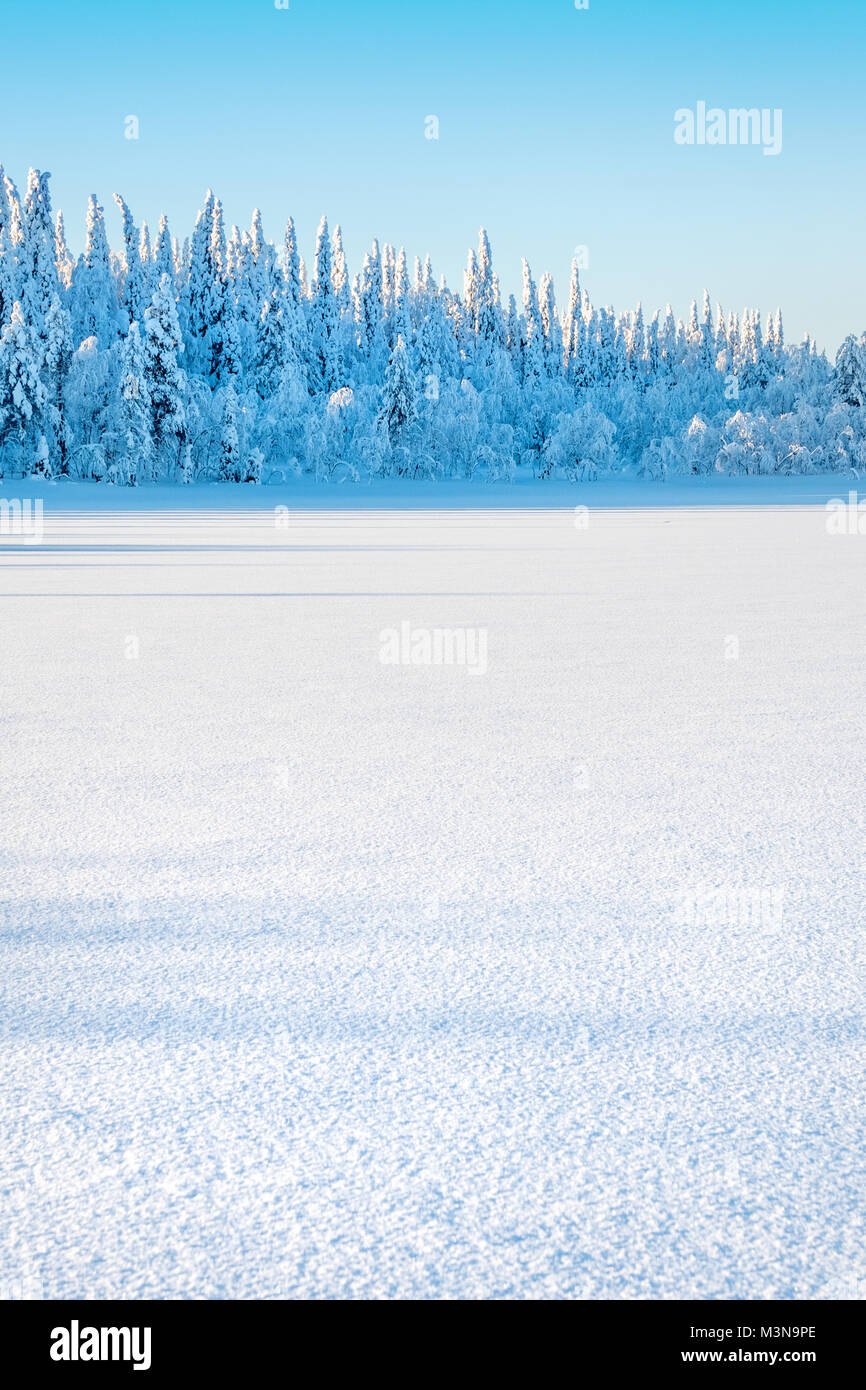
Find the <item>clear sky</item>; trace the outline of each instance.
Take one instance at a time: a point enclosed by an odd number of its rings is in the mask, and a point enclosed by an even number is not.
[[[309,261],[320,214],[341,223],[353,273],[374,235],[420,255],[431,252],[435,270],[460,289],[467,248],[486,224],[504,291],[518,290],[522,254],[537,276],[551,270],[562,300],[574,247],[589,248],[584,282],[596,302],[651,310],[669,300],[680,316],[705,287],[727,308],[782,306],[789,341],[809,331],[832,352],[846,332],[866,330],[864,206],[866,202],[866,7],[858,0],[593,0],[582,11],[569,0],[292,0],[281,10],[270,0],[41,1],[4,8],[0,86],[0,160],[20,185],[30,164],[51,171],[54,206],[63,208],[73,250],[81,247],[86,196],[95,191],[106,208],[113,244],[119,244],[119,222],[110,195],[123,192],[136,216],[155,227],[163,210],[180,238],[189,232],[208,185],[222,198],[228,222],[247,226],[253,206],[261,207],[267,237],[279,241],[287,213],[293,213]],[[775,158],[752,146],[676,145],[674,111],[698,104],[783,109],[783,148]],[[425,117],[439,117],[439,140],[425,139]],[[126,140],[124,119],[138,116],[140,139]]]

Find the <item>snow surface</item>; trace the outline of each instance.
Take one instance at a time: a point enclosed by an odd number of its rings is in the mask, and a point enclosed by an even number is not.
[[[0,537],[0,702],[4,739],[0,1153],[0,1288],[38,1288],[48,1297],[832,1297],[866,1291],[863,885],[866,537],[828,536],[822,506],[772,505],[847,493],[825,478],[744,484],[766,506],[744,507],[734,479],[687,497],[577,489],[591,509],[587,529],[545,488],[509,510],[411,510],[391,497],[329,511],[330,491],[274,526],[275,490],[47,488],[44,544]],[[489,670],[381,664],[380,632],[411,626],[487,629]],[[781,915],[748,909],[762,893],[782,895]],[[723,907],[702,917],[689,910],[696,893]]]

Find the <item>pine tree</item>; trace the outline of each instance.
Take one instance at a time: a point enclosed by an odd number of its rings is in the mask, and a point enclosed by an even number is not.
[[[661,370],[661,357],[659,323],[659,315],[657,310],[653,316],[647,329],[646,346],[646,360],[648,381],[650,385],[658,380]]]
[[[210,255],[211,227],[215,195],[208,189],[203,208],[198,212],[190,248],[190,265],[184,294],[182,311],[184,340],[189,370],[195,374],[205,374],[209,367],[208,343],[211,284],[213,276]]]
[[[378,358],[384,339],[384,312],[382,292],[382,268],[378,242],[374,241],[371,252],[365,255],[361,277],[358,310],[358,327],[362,354],[372,363]]]
[[[848,335],[840,346],[836,355],[833,377],[833,388],[835,396],[846,405],[857,407],[866,407],[866,344],[862,339],[859,343],[854,335]]]
[[[123,480],[132,487],[149,478],[152,473],[154,457],[153,422],[153,406],[148,386],[148,373],[145,349],[138,323],[133,321],[122,346],[117,420],[117,430],[123,463]]]
[[[144,311],[151,298],[139,254],[140,234],[134,222],[130,209],[121,195],[115,194],[113,199],[121,212],[125,254],[125,279],[122,303],[128,323],[143,321]]]
[[[167,275],[172,282],[175,272],[172,240],[167,219],[163,214],[160,219],[156,245],[153,256],[155,285],[159,283],[163,275]]]
[[[61,474],[68,474],[68,453],[73,441],[72,432],[66,419],[65,398],[66,385],[73,357],[73,344],[70,314],[56,293],[45,319],[45,339],[42,368],[42,377],[46,392],[46,417],[54,454]]]
[[[184,441],[186,426],[184,399],[186,387],[183,371],[178,364],[178,355],[183,349],[177,312],[169,276],[163,275],[145,314],[144,365],[144,379],[151,406],[152,435],[157,452],[170,456]]]
[[[412,341],[412,327],[410,311],[409,285],[407,261],[405,249],[401,248],[397,258],[395,270],[394,301],[392,320],[392,337],[395,342],[401,336],[407,345]]]
[[[338,368],[336,335],[337,311],[331,275],[331,251],[327,218],[323,216],[317,235],[313,292],[309,318],[311,378],[311,388],[329,395],[336,389]]]
[[[579,273],[579,263],[577,257],[572,259],[569,301],[562,327],[562,343],[563,365],[567,367],[571,354],[574,340],[575,326],[581,314],[581,291]]]
[[[11,319],[12,308],[18,297],[18,266],[11,243],[11,233],[8,224],[0,227],[0,327]]]
[[[294,309],[300,312],[302,297],[300,274],[300,266],[297,245],[297,240],[294,222],[291,216],[287,220],[284,243],[283,273],[285,296]]]
[[[238,403],[234,377],[230,377],[228,383],[223,391],[223,415],[219,457],[219,477],[221,481],[240,481],[240,447],[237,420],[238,414]]]
[[[338,224],[333,234],[331,279],[337,311],[339,316],[347,314],[350,307],[350,297],[349,278],[340,224]]]
[[[525,389],[531,392],[537,391],[545,374],[544,365],[544,335],[536,287],[528,263],[525,258],[522,262],[523,274],[523,315],[525,326],[525,339],[523,347],[523,380]]]
[[[46,404],[46,392],[39,373],[39,349],[35,346],[33,331],[25,322],[20,301],[13,305],[11,319],[0,331],[0,450],[5,443],[16,448],[24,465],[32,467],[40,430],[33,436]]]
[[[261,213],[257,207],[253,213],[249,235],[246,242],[248,250],[248,272],[247,277],[254,306],[253,320],[257,320],[263,305],[269,297],[272,289],[273,255],[273,248],[265,241]]]
[[[629,325],[626,347],[629,369],[633,377],[639,377],[643,374],[644,366],[644,357],[646,347],[642,306],[639,302]]]
[[[66,241],[64,221],[62,211],[58,211],[55,224],[55,264],[59,284],[66,295],[71,288],[74,274],[75,263]]]
[[[546,372],[551,376],[558,375],[562,368],[562,353],[561,348],[562,332],[557,313],[553,277],[548,271],[542,275],[539,296],[539,303],[544,341],[544,352]]]
[[[261,399],[266,399],[276,393],[290,354],[287,338],[285,314],[280,296],[275,288],[263,307],[257,328],[254,367],[254,381],[257,393]]]
[[[224,384],[229,375],[236,374],[236,362],[239,351],[239,337],[236,320],[232,325],[226,322],[234,313],[232,288],[229,280],[227,250],[221,202],[218,198],[213,204],[210,235],[206,262],[207,272],[204,301],[207,353],[207,371],[216,384]]]
[[[386,373],[379,419],[386,431],[392,447],[408,447],[411,432],[418,415],[418,396],[416,382],[410,367],[406,345],[402,338],[398,338],[391,355]]]
[[[11,245],[11,208],[5,172],[2,163],[0,163],[0,235],[5,230],[9,235]]]
[[[19,272],[21,287],[21,305],[25,321],[34,331],[37,338],[44,341],[45,319],[51,304],[59,289],[55,259],[55,230],[51,210],[48,183],[50,175],[30,169],[27,190],[23,211],[22,237],[18,250]]]
[[[44,433],[38,437],[34,461],[33,472],[38,477],[49,479],[53,476],[53,470],[51,464],[48,442]]]
[[[102,347],[108,347],[117,338],[120,328],[119,304],[105,229],[103,210],[95,195],[91,195],[88,206],[85,249],[77,264],[73,281],[73,327],[78,342],[95,335]]]
[[[21,200],[16,185],[10,177],[4,174],[0,180],[3,184],[5,196],[4,207],[7,220],[8,244],[13,250],[16,255],[23,237],[23,218]]]

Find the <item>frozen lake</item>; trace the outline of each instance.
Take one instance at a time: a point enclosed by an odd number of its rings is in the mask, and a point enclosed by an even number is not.
[[[774,490],[755,479],[710,494],[655,491],[656,505],[581,488],[588,515],[531,501],[506,510],[406,509],[383,497],[322,511],[321,492],[275,517],[272,489],[206,493],[46,490],[43,543],[0,536],[0,709],[3,731],[0,1115],[0,1285],[60,1297],[626,1297],[769,1298],[866,1296],[863,847],[866,811],[866,536],[829,536],[822,502],[848,485],[795,478]],[[759,507],[732,506],[753,483]]]

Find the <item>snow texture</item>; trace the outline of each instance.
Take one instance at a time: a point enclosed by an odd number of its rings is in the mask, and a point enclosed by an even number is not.
[[[191,489],[178,511],[157,510],[158,489],[48,488],[43,543],[0,537],[4,758],[0,1287],[61,1298],[490,1297],[829,1298],[866,1289],[863,886],[866,537],[829,535],[817,478],[764,487],[761,507],[739,508],[736,480],[639,507],[598,487],[588,517],[527,502],[506,510],[412,510],[389,503],[293,507],[277,526],[273,490],[255,490],[259,507],[228,511],[232,487]],[[382,631],[485,630],[487,667],[382,664]]]

